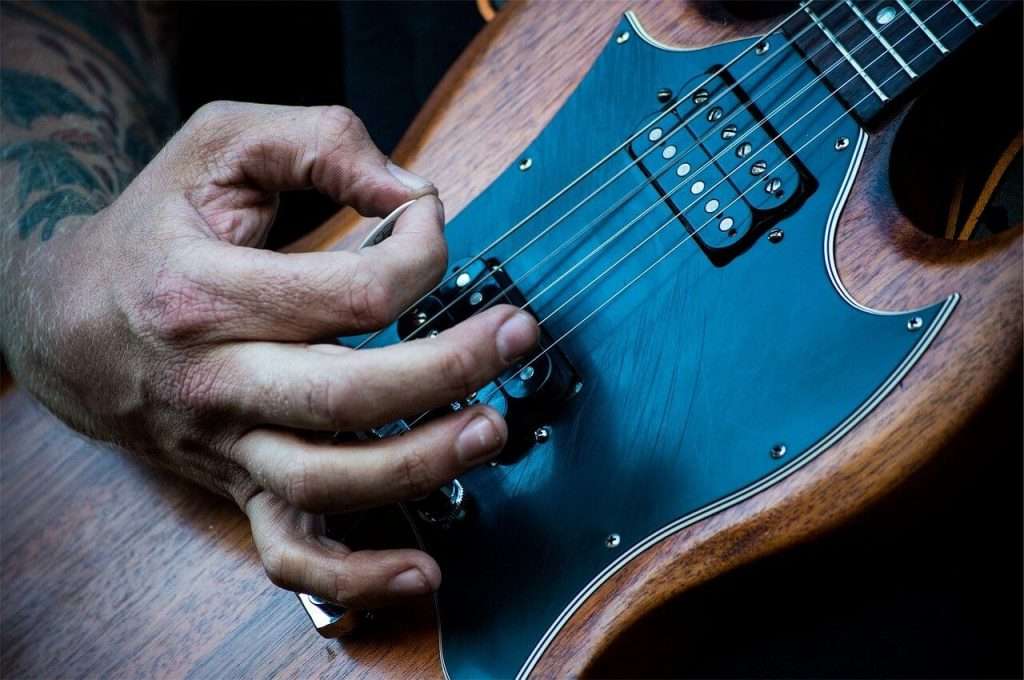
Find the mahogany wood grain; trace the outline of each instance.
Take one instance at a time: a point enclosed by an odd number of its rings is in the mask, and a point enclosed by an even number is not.
[[[416,677],[440,675],[432,613],[423,606],[369,634],[340,642],[317,638],[293,596],[269,585],[257,560],[244,517],[228,503],[85,440],[61,427],[22,391],[12,389],[1,399],[0,516],[2,677],[185,677]],[[949,242],[925,236],[899,214],[888,186],[888,154],[897,121],[872,139],[838,232],[837,257],[843,281],[858,301],[887,310],[919,306],[959,290],[964,298],[930,350],[881,406],[831,450],[771,489],[662,541],[611,578],[576,612],[539,662],[537,678],[582,673],[616,636],[667,599],[739,565],[830,529],[885,496],[928,460],[971,419],[1016,361],[1021,349],[1021,230],[981,242]],[[436,182],[450,216],[456,213],[498,174],[549,120],[599,53],[627,3],[539,3],[505,9],[480,35],[443,80],[395,153],[396,159]],[[630,3],[651,34],[666,43],[693,47],[753,33],[754,27],[712,21],[691,3]],[[294,247],[327,249],[360,220],[344,211]]]

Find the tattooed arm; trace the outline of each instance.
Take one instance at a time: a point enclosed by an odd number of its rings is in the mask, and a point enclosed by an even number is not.
[[[152,158],[169,110],[159,52],[146,40],[148,19],[130,4],[69,3],[0,4],[2,40],[2,269],[3,353],[18,382],[66,422],[86,434],[117,444],[234,500],[248,516],[263,564],[274,583],[355,607],[368,606],[437,589],[441,572],[430,556],[415,550],[352,551],[317,534],[317,512],[339,512],[421,496],[498,453],[507,437],[505,422],[495,411],[480,405],[433,421],[399,438],[364,444],[329,445],[309,433],[360,430],[449,403],[495,378],[537,342],[536,322],[513,306],[496,306],[433,338],[363,352],[317,342],[324,337],[359,334],[382,327],[437,282],[446,268],[442,206],[431,183],[392,164],[373,144],[359,119],[342,107],[297,108],[220,102],[202,107]],[[281,254],[260,249],[275,214],[279,192],[312,187],[366,214],[382,216],[413,200],[385,241],[357,252]]]
[[[3,41],[0,76],[2,119],[0,154],[3,192],[4,249],[8,262],[36,249],[33,244],[18,244],[14,239],[37,242],[49,240],[58,229],[70,229],[111,202],[154,154],[175,125],[176,109],[170,93],[163,5],[110,2],[2,3]]]

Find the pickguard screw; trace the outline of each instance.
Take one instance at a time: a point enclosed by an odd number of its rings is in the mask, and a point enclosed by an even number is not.
[[[693,98],[694,103],[699,105],[707,102],[710,96],[708,91],[704,89],[700,89],[694,93]]]
[[[663,88],[658,91],[656,95],[657,99],[660,103],[665,103],[669,102],[672,98],[672,90],[665,88]]]
[[[762,55],[769,51],[770,47],[770,43],[766,40],[757,44],[755,48],[755,53],[758,55]]]
[[[768,235],[768,239],[772,244],[776,244],[782,241],[784,237],[784,231],[779,228],[774,228],[769,231]]]
[[[605,540],[605,544],[607,548],[612,549],[618,547],[621,543],[621,538],[619,534],[613,533],[608,536]]]
[[[518,167],[519,167],[520,171],[528,171],[532,167],[533,163],[532,158],[527,157],[522,159],[519,163]]]
[[[842,136],[837,139],[834,146],[835,150],[840,151],[845,150],[849,145],[849,140],[846,136]]]
[[[616,41],[619,45],[626,43],[630,37],[630,33],[627,31],[621,33],[616,37]]]
[[[920,316],[915,316],[907,321],[907,329],[912,332],[918,330],[923,327],[923,320]]]
[[[535,443],[542,444],[549,440],[551,435],[551,431],[550,427],[546,426],[541,426],[534,431],[533,436]]]
[[[787,446],[781,443],[775,443],[770,449],[770,455],[772,459],[780,459],[785,456],[787,452]]]

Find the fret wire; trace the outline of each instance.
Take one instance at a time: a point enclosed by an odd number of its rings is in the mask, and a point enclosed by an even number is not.
[[[907,5],[905,0],[895,0],[918,27],[931,41],[936,48],[943,54],[946,54],[950,51],[945,46]]]
[[[851,0],[845,0],[846,4],[882,45],[906,73],[912,79],[916,78],[917,74],[884,37],[863,14]]]
[[[843,57],[869,86],[882,102],[886,102],[890,99],[878,86],[861,66],[859,62],[853,57],[832,32],[808,6],[804,6],[804,10],[808,15],[812,21],[824,34],[829,41],[833,44]]]
[[[954,5],[960,10],[973,25],[976,29],[981,26],[981,22],[978,21],[962,2],[962,0],[953,0]]]

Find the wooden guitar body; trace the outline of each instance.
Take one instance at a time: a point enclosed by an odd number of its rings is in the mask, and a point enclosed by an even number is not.
[[[4,674],[51,674],[55,667],[112,675],[343,675],[354,672],[391,677],[449,674],[453,677],[580,674],[622,632],[665,601],[738,566],[833,528],[888,494],[962,430],[1017,364],[1021,341],[1021,231],[1017,229],[980,241],[951,241],[927,235],[900,214],[889,186],[889,156],[900,117],[868,136],[800,65],[781,61],[747,86],[756,91],[792,68],[792,82],[807,84],[807,103],[789,119],[788,146],[775,159],[784,189],[769,195],[745,171],[738,192],[757,184],[759,205],[779,218],[755,223],[727,210],[734,197],[692,207],[711,222],[679,221],[650,184],[559,254],[558,248],[609,204],[551,233],[538,256],[515,253],[576,201],[558,205],[489,254],[528,297],[585,255],[611,242],[570,281],[530,303],[542,318],[590,280],[598,281],[544,325],[571,368],[571,391],[522,432],[546,428],[540,443],[522,442],[516,455],[461,479],[472,503],[467,518],[441,529],[414,518],[419,538],[441,563],[446,579],[437,598],[443,657],[439,657],[434,612],[424,611],[340,642],[318,639],[294,598],[265,583],[242,516],[223,503],[71,435],[18,391],[3,397]],[[754,43],[760,26],[717,22],[693,3],[540,3],[511,7],[498,15],[444,79],[394,156],[437,184],[448,212],[451,261],[456,267],[664,108],[663,88],[681,96]],[[643,136],[604,167],[575,200],[623,169],[614,197],[646,178],[634,164]],[[326,248],[371,225],[343,212],[296,247]],[[656,150],[657,167],[671,163],[669,188],[701,178],[675,172],[688,157],[681,143],[676,158]],[[731,72],[740,77],[774,54],[769,49],[744,55]],[[627,221],[650,205],[658,207],[620,240],[608,241]],[[629,293],[586,317],[636,276]],[[768,108],[786,105],[789,91],[760,101]],[[725,216],[735,216],[736,233],[718,227]],[[633,253],[629,249],[663,225],[668,226]],[[730,252],[730,237],[747,245]]]

